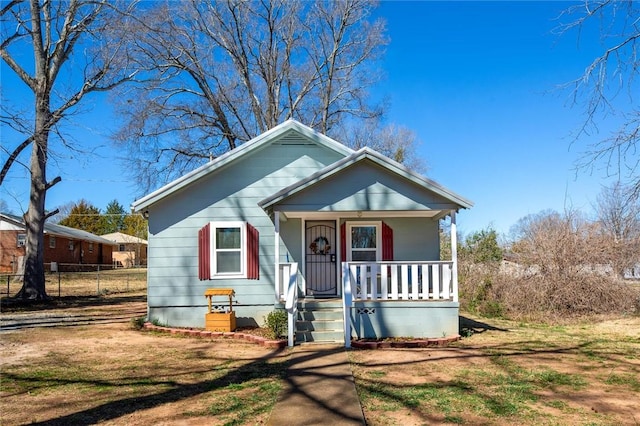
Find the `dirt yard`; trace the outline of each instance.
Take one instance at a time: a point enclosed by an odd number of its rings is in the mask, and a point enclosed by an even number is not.
[[[465,328],[474,333],[449,347],[441,349],[396,349],[351,352],[351,359],[360,397],[368,425],[468,424],[499,425],[640,425],[640,317],[604,321],[597,324],[554,327],[521,324],[493,319],[490,323],[463,317]]]
[[[130,319],[145,314],[144,296],[129,294],[77,301],[69,307],[25,312],[3,312],[0,339],[0,367],[2,374],[0,409],[2,425],[34,424],[49,425],[86,424],[136,425],[161,424],[253,425],[266,423],[286,374],[288,350],[273,350],[240,341],[196,339],[133,330]],[[637,425],[640,421],[640,317],[610,320],[593,325],[549,327],[465,318],[464,326],[472,335],[448,348],[416,349],[354,350],[349,354],[368,425],[469,424],[482,425],[547,424]]]

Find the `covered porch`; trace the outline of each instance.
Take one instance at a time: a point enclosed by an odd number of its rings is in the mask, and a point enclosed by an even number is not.
[[[332,299],[339,302],[343,332],[340,340],[349,348],[352,338],[417,337],[440,337],[458,333],[458,313],[456,215],[459,209],[471,207],[471,203],[432,181],[375,152],[365,148],[259,202],[274,224],[274,297],[277,304],[283,303],[289,314],[289,345],[295,344],[296,329],[300,324],[299,299]],[[440,257],[440,221],[448,217],[451,224],[451,258],[442,261]]]
[[[452,210],[425,218],[431,225],[436,215],[435,223],[445,216],[451,217],[451,259],[443,261],[427,259],[423,260],[377,260],[371,261],[353,260],[353,241],[340,232],[336,232],[336,241],[326,238],[335,244],[335,251],[322,255],[335,260],[335,276],[327,280],[336,284],[335,293],[315,295],[308,285],[314,274],[310,269],[316,268],[313,258],[319,256],[309,251],[310,239],[304,239],[304,232],[300,232],[306,252],[294,261],[282,262],[282,239],[280,225],[280,212],[275,213],[275,278],[274,296],[276,304],[283,305],[288,313],[289,346],[296,344],[297,321],[300,316],[298,311],[301,300],[324,300],[333,299],[339,301],[342,312],[343,341],[346,347],[350,347],[352,339],[396,337],[444,337],[458,334],[458,293],[457,270],[456,211]],[[410,252],[412,247],[404,247],[401,240],[396,239],[394,243],[395,252]],[[337,218],[336,223],[349,224],[351,217]],[[312,215],[315,219],[308,222],[316,223],[317,215]],[[307,221],[302,220],[302,229]],[[438,240],[431,243],[440,245]],[[285,257],[291,256],[287,251]]]

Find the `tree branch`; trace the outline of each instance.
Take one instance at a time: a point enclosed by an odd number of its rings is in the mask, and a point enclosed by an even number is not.
[[[24,141],[14,149],[14,150],[10,155],[5,162],[1,171],[0,172],[0,186],[5,178],[10,168],[17,158],[22,151],[33,141],[33,135]]]

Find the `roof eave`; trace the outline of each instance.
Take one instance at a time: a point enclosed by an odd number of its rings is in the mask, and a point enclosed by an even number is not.
[[[447,189],[436,182],[414,172],[397,162],[396,162],[369,148],[365,147],[355,152],[350,156],[340,160],[297,182],[260,201],[258,205],[265,210],[269,210],[281,201],[350,166],[366,158],[380,165],[449,200],[461,208],[469,209],[473,206],[472,202]]]
[[[231,162],[245,153],[256,149],[270,140],[274,139],[290,130],[294,130],[311,139],[319,143],[345,155],[350,155],[354,151],[329,137],[318,132],[309,127],[304,125],[293,119],[288,120],[232,150],[224,154],[210,162],[196,169],[173,181],[132,203],[131,208],[133,212],[141,212],[148,207],[166,196],[171,194],[188,185],[192,182],[225,165]]]

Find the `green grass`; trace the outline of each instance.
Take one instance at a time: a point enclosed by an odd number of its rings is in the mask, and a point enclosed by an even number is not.
[[[615,385],[624,386],[635,392],[640,392],[640,380],[636,374],[626,373],[628,374],[617,374],[613,373],[608,376],[604,382],[608,385]]]
[[[615,425],[623,421],[630,413],[622,414],[614,409],[602,411],[596,409],[580,396],[583,392],[600,392],[603,401],[610,397],[619,400],[640,398],[640,367],[637,363],[640,339],[623,335],[613,328],[611,334],[596,332],[591,324],[553,326],[524,324],[498,320],[496,326],[510,331],[490,331],[478,333],[443,350],[412,351],[405,361],[395,360],[393,351],[382,351],[375,355],[364,351],[355,351],[351,357],[358,390],[368,422],[373,425],[397,423],[405,416],[422,423],[555,425],[580,424]],[[394,370],[394,375],[384,374]],[[389,369],[382,367],[388,362]]]

